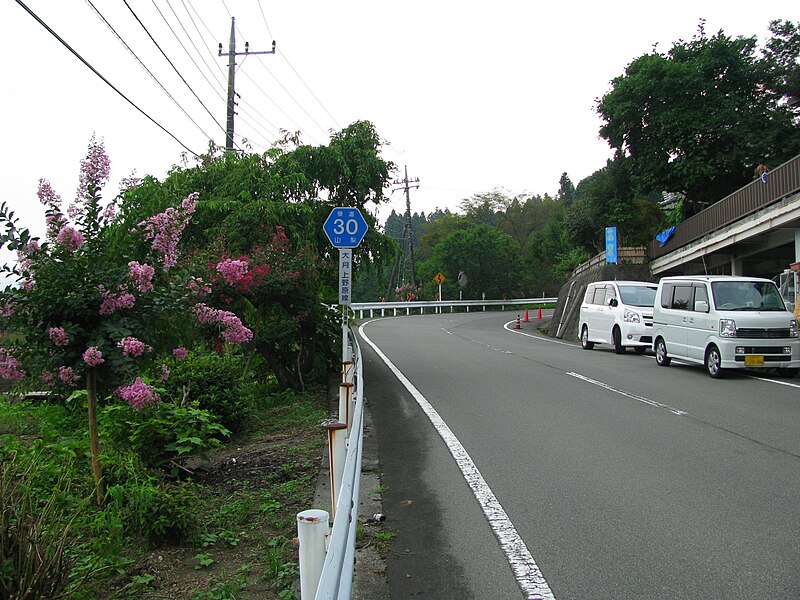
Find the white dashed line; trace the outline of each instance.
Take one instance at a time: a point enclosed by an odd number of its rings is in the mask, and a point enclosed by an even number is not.
[[[684,416],[688,414],[687,412],[681,410],[653,400],[617,389],[609,385],[574,372],[567,372],[566,374],[572,377],[579,379],[607,390],[655,407],[664,409],[679,416]]]

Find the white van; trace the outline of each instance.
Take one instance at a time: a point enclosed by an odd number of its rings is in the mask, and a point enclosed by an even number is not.
[[[639,353],[643,353],[652,345],[652,313],[657,288],[657,284],[638,281],[599,281],[588,285],[580,310],[578,333],[582,348],[590,351],[596,343],[614,345],[616,353],[623,354],[627,347],[632,347]]]
[[[715,378],[721,377],[725,369],[738,368],[766,369],[775,367],[782,376],[794,377],[800,369],[800,342],[796,318],[787,309],[776,285],[768,279],[734,276],[688,276],[662,278],[659,283],[653,314],[653,348],[658,366],[669,366],[672,357],[704,365],[709,375]]]

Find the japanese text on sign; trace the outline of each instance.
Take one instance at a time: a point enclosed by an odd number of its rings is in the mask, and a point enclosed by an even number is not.
[[[339,273],[339,305],[351,305],[351,287],[352,259],[353,253],[351,249],[340,248]]]

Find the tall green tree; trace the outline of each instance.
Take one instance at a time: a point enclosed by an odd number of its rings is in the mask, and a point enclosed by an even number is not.
[[[721,32],[707,37],[701,21],[698,33],[689,41],[677,41],[666,54],[653,51],[630,62],[624,74],[612,80],[612,89],[597,102],[597,111],[605,122],[599,132],[620,155],[630,158],[633,188],[643,195],[656,191],[685,191],[689,211],[693,212],[723,197],[752,180],[754,167],[762,161],[776,165],[800,152],[800,129],[795,125],[792,111],[775,91],[770,66],[777,66],[775,54],[759,58],[756,38],[730,37]]]
[[[175,168],[162,183],[150,177],[125,195],[120,216],[127,225],[139,221],[141,207],[171,206],[186,190],[204,190],[192,221],[185,230],[183,240],[188,251],[193,252],[195,266],[205,268],[211,276],[225,260],[241,261],[244,276],[258,277],[255,268],[265,264],[265,251],[273,246],[277,228],[285,238],[285,254],[275,255],[281,266],[253,288],[237,289],[238,283],[221,295],[244,311],[244,318],[254,329],[252,346],[259,351],[283,388],[299,389],[324,377],[326,367],[334,357],[331,350],[332,315],[321,303],[336,303],[337,294],[338,255],[321,229],[333,206],[359,207],[370,229],[354,257],[356,273],[362,261],[393,261],[395,245],[377,231],[372,206],[383,201],[393,165],[381,157],[382,142],[369,122],[359,121],[332,136],[329,146],[302,146],[297,139],[288,139],[263,155],[240,155],[212,150],[193,168]],[[272,279],[278,274],[285,287]]]
[[[480,298],[484,292],[487,298],[517,297],[522,270],[519,245],[510,237],[485,224],[481,224],[465,229],[459,229],[448,235],[435,246],[429,271],[431,278],[436,268],[448,277],[446,282],[448,297],[458,297],[457,281],[459,273],[463,271],[467,279],[467,284],[464,288],[464,298]]]
[[[771,21],[769,27],[772,37],[768,40],[764,53],[764,68],[773,79],[771,83],[771,89],[786,100],[788,108],[794,111],[795,115],[800,115],[800,23],[796,23],[786,20]]]

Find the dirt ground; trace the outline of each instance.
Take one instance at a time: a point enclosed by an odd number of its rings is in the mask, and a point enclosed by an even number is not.
[[[269,556],[269,542],[277,536],[290,544],[289,550],[296,552],[296,530],[287,525],[297,512],[311,507],[314,491],[313,486],[323,458],[324,438],[321,431],[289,431],[274,435],[256,435],[234,440],[209,457],[208,461],[194,461],[185,465],[193,480],[203,486],[204,503],[222,508],[238,500],[258,502],[259,493],[270,486],[294,479],[313,483],[308,490],[301,490],[296,497],[297,504],[280,507],[284,527],[276,527],[273,519],[261,518],[264,513],[258,510],[253,511],[251,521],[236,524],[231,532],[236,545],[220,540],[208,547],[195,544],[161,548],[148,552],[109,589],[106,598],[136,598],[165,600],[256,599],[292,598],[287,589],[280,595],[272,580],[264,575],[272,566]],[[296,453],[298,448],[318,448],[307,455],[293,456],[287,463],[287,455]],[[209,522],[208,515],[197,514],[199,522]],[[297,579],[290,574],[283,579]],[[286,464],[296,465],[287,471]]]

